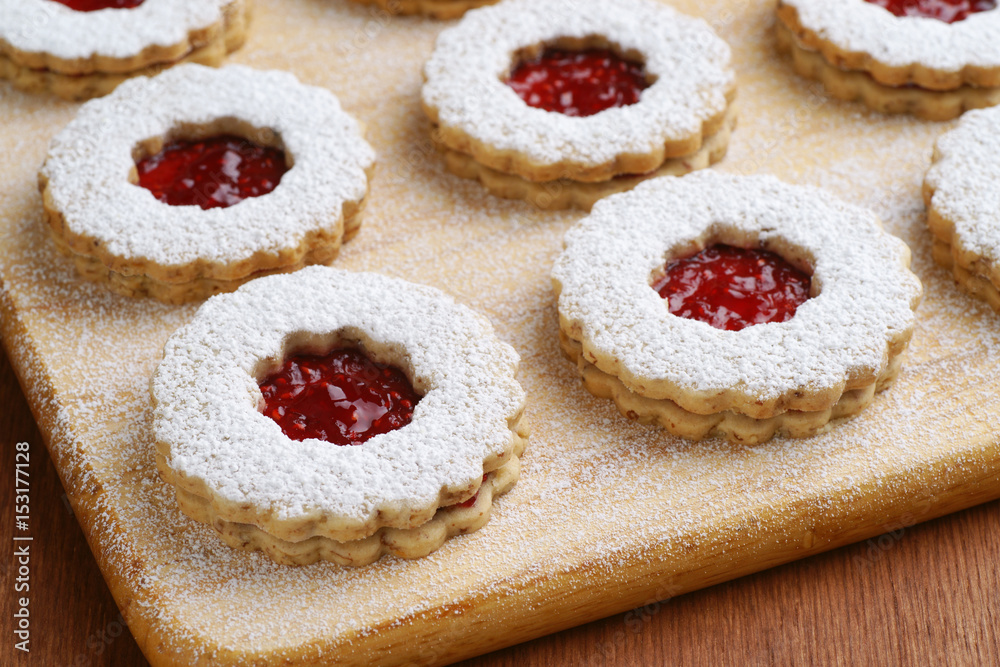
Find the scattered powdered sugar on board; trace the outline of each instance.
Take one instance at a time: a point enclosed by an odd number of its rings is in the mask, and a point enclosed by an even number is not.
[[[474,183],[448,175],[429,146],[419,109],[420,69],[441,23],[380,17],[350,3],[260,0],[252,41],[234,60],[290,69],[306,82],[330,88],[368,128],[379,158],[362,232],[343,249],[337,268],[380,272],[444,289],[493,320],[498,336],[516,348],[533,428],[518,486],[497,501],[490,524],[474,534],[449,540],[439,552],[417,562],[386,558],[370,568],[348,569],[325,563],[299,568],[278,566],[259,554],[235,551],[222,544],[208,528],[184,517],[155,471],[148,382],[165,340],[197,310],[127,299],[78,279],[47,237],[34,178],[50,139],[72,116],[76,106],[0,86],[0,111],[13,128],[0,136],[0,151],[19,158],[0,164],[0,267],[4,344],[24,379],[77,512],[118,595],[132,598],[127,617],[185,655],[289,656],[308,643],[311,657],[363,650],[374,634],[413,624],[426,613],[452,637],[483,626],[499,628],[547,601],[531,598],[533,587],[561,577],[615,596],[638,562],[662,563],[643,585],[650,594],[666,595],[674,576],[703,567],[687,555],[705,549],[740,566],[763,543],[802,544],[811,531],[831,538],[861,518],[879,526],[908,510],[920,521],[950,487],[1000,467],[996,444],[1000,423],[1000,316],[955,288],[949,275],[931,262],[919,188],[935,137],[949,126],[882,116],[827,99],[797,77],[767,47],[773,3],[677,2],[682,11],[717,18],[716,30],[734,46],[741,87],[741,122],[721,171],[771,174],[790,182],[812,184],[878,212],[890,232],[909,242],[926,295],[899,381],[860,416],[819,437],[742,447],[715,440],[692,444],[622,419],[611,402],[588,395],[557,345],[558,322],[549,274],[565,233],[581,214],[537,212],[526,203],[495,200]],[[443,659],[449,646],[412,642],[405,649],[411,661]],[[501,601],[484,621],[477,605],[487,598]],[[400,46],[412,59],[393,58]]]

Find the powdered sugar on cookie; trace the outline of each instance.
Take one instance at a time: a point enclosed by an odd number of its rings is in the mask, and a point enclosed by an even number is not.
[[[661,160],[667,143],[697,140],[683,152],[697,151],[704,123],[721,118],[734,87],[729,48],[704,21],[686,16],[653,0],[559,0],[551,2],[508,0],[498,5],[469,12],[459,25],[442,33],[424,71],[423,103],[432,119],[443,128],[466,136],[474,148],[481,145],[501,154],[516,154],[542,167],[568,162],[598,166],[631,155],[657,154]],[[573,118],[527,106],[504,82],[523,50],[564,40],[588,41],[597,35],[626,53],[641,54],[651,86],[643,91],[638,104],[610,109],[586,118]]]
[[[968,67],[1000,68],[1000,41],[996,38],[1000,29],[1000,11],[993,10],[976,13],[961,21],[950,24],[936,19],[919,17],[897,17],[877,5],[861,0],[782,0],[781,5],[795,8],[802,27],[845,52],[869,54],[872,59],[891,67],[920,67],[947,72],[958,72]]]
[[[222,21],[224,11],[234,0],[147,0],[133,9],[79,12],[52,0],[0,0],[0,52],[17,58],[16,52],[40,53],[66,60],[88,59],[97,56],[112,58],[130,58],[154,47],[170,47],[186,41],[192,32],[206,29]]]
[[[960,254],[973,254],[982,261],[975,262],[995,283],[1000,281],[1000,164],[1000,108],[971,111],[964,115],[956,128],[941,136],[936,145],[935,162],[926,175],[925,186],[934,195],[929,204],[937,214],[953,226],[953,238],[941,240],[957,246]]]
[[[407,528],[414,515],[434,512],[451,491],[479,486],[484,470],[494,470],[513,454],[516,442],[511,433],[523,410],[525,394],[514,378],[519,358],[511,347],[497,340],[488,321],[437,290],[374,274],[350,273],[323,267],[311,267],[293,274],[263,278],[249,283],[235,293],[210,299],[192,321],[170,339],[152,381],[155,437],[170,469],[186,490],[202,496],[207,491],[220,516],[231,518],[228,506],[247,506],[273,525],[318,521],[316,533],[334,539],[358,539],[387,524]],[[362,445],[339,447],[314,439],[294,442],[257,409],[262,397],[256,379],[262,368],[281,360],[295,340],[337,334],[360,338],[368,348],[411,368],[413,386],[424,394],[406,427],[373,437]]]
[[[111,267],[155,266],[152,276],[163,281],[172,269],[198,263],[203,277],[231,278],[229,265],[242,261],[249,265],[263,257],[280,266],[279,257],[311,235],[322,234],[340,239],[345,202],[359,202],[367,195],[367,171],[374,163],[374,152],[363,139],[358,123],[342,110],[335,96],[325,89],[302,85],[292,74],[276,71],[259,71],[238,65],[217,69],[185,64],[153,78],[140,78],[126,82],[111,95],[84,105],[75,119],[54,139],[41,173],[53,206],[65,220],[63,235],[73,251],[95,255]],[[292,166],[272,193],[223,209],[203,210],[195,206],[170,206],[157,201],[151,193],[129,181],[136,168],[134,153],[141,142],[170,134],[185,126],[208,126],[221,119],[234,119],[278,140]]]
[[[553,269],[563,332],[583,343],[585,357],[603,371],[618,377],[630,390],[648,398],[673,400],[684,409],[701,414],[729,409],[756,417],[791,409],[820,409],[811,404],[818,395],[830,406],[848,389],[870,383],[887,370],[889,356],[900,351],[911,335],[921,291],[920,281],[908,270],[910,254],[905,244],[884,232],[874,213],[846,204],[815,188],[790,186],[770,177],[741,177],[702,172],[680,178],[669,177],[648,181],[631,192],[604,200],[566,236],[566,248]],[[720,330],[703,323],[671,315],[662,298],[650,287],[652,277],[669,257],[684,256],[714,242],[772,250],[799,267],[812,271],[812,295],[788,322],[757,325],[738,332]]]

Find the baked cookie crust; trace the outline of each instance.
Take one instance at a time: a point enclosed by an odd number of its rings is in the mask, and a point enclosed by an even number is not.
[[[648,173],[657,169],[668,159],[690,155],[700,150],[705,138],[720,131],[737,89],[728,47],[704,21],[689,17],[653,0],[623,0],[613,3],[591,0],[568,3],[543,3],[532,0],[510,0],[469,14],[456,26],[443,32],[424,70],[423,105],[440,142],[453,151],[466,154],[485,167],[533,182],[548,182],[564,178],[587,183],[606,181],[620,175]],[[643,61],[649,85],[636,104],[607,110],[585,118],[573,118],[528,106],[503,82],[518,61],[547,47],[570,49],[610,48],[625,58]]]
[[[488,5],[494,4],[499,0],[352,0],[360,4],[375,5],[393,15],[424,15],[443,20],[458,18],[470,10]]]
[[[223,542],[234,548],[263,552],[273,561],[287,565],[307,565],[323,560],[330,561],[346,566],[361,566],[371,564],[386,554],[407,559],[421,558],[437,550],[451,537],[475,532],[487,524],[490,518],[494,500],[513,488],[520,474],[519,455],[523,452],[525,440],[520,438],[515,453],[508,462],[495,471],[488,474],[474,497],[472,505],[467,507],[460,504],[440,508],[428,522],[413,528],[381,528],[368,537],[344,542],[318,536],[295,542],[280,539],[251,524],[230,522],[218,517],[209,501],[178,489],[177,498],[180,509],[191,518],[211,526]]]
[[[962,85],[952,90],[931,90],[911,85],[896,87],[879,83],[869,72],[847,70],[831,65],[820,52],[805,48],[798,43],[791,30],[779,22],[776,26],[776,44],[779,52],[789,55],[794,69],[799,75],[822,83],[831,96],[846,101],[860,101],[876,111],[891,114],[911,114],[924,120],[939,121],[951,120],[960,116],[968,110],[989,107],[1000,104],[1000,87],[993,88]]]
[[[8,79],[17,87],[30,92],[49,92],[69,100],[84,100],[108,94],[125,80],[137,76],[150,76],[176,64],[189,63],[218,66],[227,54],[239,48],[245,42],[250,13],[248,0],[148,0],[135,9],[77,12],[50,0],[0,0],[0,78]]]
[[[827,62],[841,69],[867,72],[879,84],[894,87],[914,84],[927,90],[953,90],[962,86],[1000,87],[1000,45],[996,38],[1000,25],[1000,11],[994,10],[976,13],[961,21],[950,24],[934,19],[915,17],[898,17],[878,6],[862,0],[778,0],[777,17],[793,34],[802,47],[820,53]]]
[[[324,267],[308,267],[294,274],[265,277],[205,302],[191,323],[170,338],[151,382],[158,467],[164,479],[178,490],[180,505],[201,521],[210,521],[228,535],[274,553],[282,549],[293,558],[313,558],[319,551],[336,553],[333,543],[365,540],[386,529],[375,542],[386,546],[385,536],[423,527],[442,510],[471,499],[487,481],[496,495],[508,487],[529,433],[524,418],[525,394],[515,378],[519,358],[511,347],[497,340],[489,321],[436,290],[375,274],[346,272]],[[400,367],[421,397],[408,426],[372,437],[362,445],[339,447],[313,438],[295,442],[258,409],[263,399],[258,385],[290,354],[321,352],[346,346],[360,349],[375,361]],[[255,532],[231,524],[253,526],[269,536],[266,545]],[[457,532],[474,530],[472,522],[455,522]],[[428,533],[443,534],[435,526],[426,526]],[[400,546],[400,554],[416,553]],[[321,537],[309,546],[300,543]]]
[[[923,196],[928,212],[928,226],[934,240],[933,255],[936,262],[952,271],[956,280],[966,291],[987,301],[995,309],[1000,310],[1000,194],[996,185],[1000,176],[1000,108],[968,112],[956,127],[940,137],[936,143],[932,160],[923,185]]]
[[[549,182],[535,182],[486,167],[467,154],[451,150],[439,144],[438,148],[443,152],[447,170],[458,176],[478,181],[493,195],[509,199],[522,199],[543,210],[558,210],[572,208],[588,211],[600,200],[608,196],[630,190],[643,181],[660,176],[681,176],[696,170],[706,168],[723,160],[728,150],[731,135],[736,126],[738,115],[733,104],[727,113],[726,122],[719,131],[705,139],[700,149],[691,155],[668,159],[653,173],[634,176],[621,176],[602,182],[586,183],[565,178]]]
[[[576,364],[585,388],[595,396],[613,400],[623,416],[643,424],[657,424],[672,434],[692,441],[712,437],[721,437],[733,442],[756,445],[780,434],[789,437],[807,437],[823,433],[859,413],[870,405],[877,393],[889,387],[896,379],[901,367],[901,356],[892,357],[888,365],[875,381],[863,387],[846,390],[830,408],[813,411],[789,410],[768,418],[755,418],[730,410],[707,414],[701,414],[684,409],[670,399],[652,399],[633,392],[616,377],[604,372],[584,358],[582,345],[560,331],[560,345],[567,358]]]
[[[54,140],[38,177],[48,224],[58,246],[71,256],[83,277],[100,281],[124,295],[146,295],[177,303],[232,289],[254,276],[295,270],[308,263],[328,262],[335,258],[344,239],[357,233],[375,153],[363,139],[361,126],[342,110],[336,98],[327,90],[303,85],[292,74],[233,66],[217,69],[185,64],[155,77],[129,80],[111,95],[85,104],[71,123]],[[283,150],[291,168],[274,191],[227,208],[204,210],[196,206],[171,206],[157,201],[149,191],[137,186],[136,159],[157,153],[169,140],[211,137],[220,134],[233,134]]]
[[[901,241],[885,233],[874,213],[842,203],[818,189],[787,185],[769,177],[740,177],[701,171],[681,178],[667,177],[646,181],[631,192],[605,199],[566,235],[566,247],[552,271],[564,348],[597,394],[614,396],[624,414],[676,426],[676,433],[689,437],[718,432],[737,440],[756,441],[781,429],[790,434],[818,431],[828,422],[860,410],[873,392],[888,385],[897,373],[895,358],[904,350],[912,334],[922,290],[918,279],[909,271],[910,251]],[[788,322],[755,325],[740,331],[723,331],[704,323],[672,315],[661,296],[650,287],[669,259],[688,256],[714,243],[769,250],[812,276],[812,295]],[[793,411],[811,413],[799,429],[794,419],[718,427],[726,411],[754,420],[771,420]],[[696,426],[684,413],[709,417]]]

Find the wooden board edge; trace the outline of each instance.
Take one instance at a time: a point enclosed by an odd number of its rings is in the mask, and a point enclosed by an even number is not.
[[[58,405],[52,379],[4,282],[0,275],[0,340],[41,434],[43,441],[77,520],[114,600],[141,650],[148,660],[151,621],[141,613],[141,605],[134,604],[137,594],[118,570],[103,543],[123,531],[117,524],[108,525],[108,521],[115,513],[91,467],[79,454],[79,448],[70,433],[61,433],[58,427]],[[141,561],[135,553],[125,560],[134,569],[141,568]]]
[[[841,518],[844,531],[821,538],[811,531],[789,539],[776,535],[764,540],[747,536],[757,547],[755,556],[741,567],[735,567],[725,553],[736,550],[731,542],[717,544],[712,553],[687,559],[699,565],[664,575],[667,554],[651,549],[648,553],[631,554],[627,564],[616,563],[613,568],[599,562],[589,563],[573,571],[533,581],[505,595],[480,599],[481,608],[467,603],[413,617],[391,627],[380,627],[364,638],[353,639],[351,647],[368,650],[353,662],[387,664],[444,664],[515,645],[522,642],[641,607],[657,609],[670,598],[875,537],[893,533],[939,517],[1000,498],[1000,480],[985,461],[962,480],[918,502],[915,514],[912,496],[900,495],[877,521],[859,522],[858,512]],[[432,623],[445,616],[462,617],[474,609],[475,615],[451,624],[430,647],[420,647],[414,642],[412,625]],[[539,601],[518,608],[518,623],[512,623],[511,607],[518,607],[517,598]],[[620,586],[619,599],[609,604],[606,589]],[[593,572],[614,573],[597,584],[593,584]],[[362,640],[371,647],[361,647]],[[565,592],[572,591],[572,600]],[[337,661],[323,664],[342,664]]]
[[[148,656],[153,666],[278,664],[325,665],[438,665],[470,658],[640,607],[647,613],[655,613],[668,599],[878,536],[889,535],[893,544],[900,532],[920,523],[1000,498],[1000,481],[984,455],[970,465],[968,452],[938,461],[935,467],[953,476],[939,487],[914,494],[912,474],[900,473],[897,477],[901,491],[892,497],[880,496],[874,485],[866,490],[865,499],[831,517],[828,529],[805,527],[798,534],[759,534],[736,525],[720,526],[719,534],[735,536],[705,545],[692,545],[683,565],[678,566],[675,553],[655,544],[648,549],[614,557],[616,562],[591,561],[565,572],[512,583],[505,590],[474,593],[467,598],[358,633],[303,644],[262,656],[228,649],[204,652],[204,648],[175,646]],[[755,555],[740,567],[728,553],[752,551]],[[983,440],[981,450],[1000,453],[999,443]],[[864,520],[862,507],[878,519]],[[610,602],[608,589],[617,591]],[[872,549],[884,548],[876,542]]]
[[[319,640],[269,654],[253,656],[214,645],[211,639],[190,632],[178,618],[176,626],[189,631],[180,636],[162,615],[151,616],[156,590],[137,591],[135,581],[145,565],[137,554],[115,555],[123,564],[118,567],[102,545],[116,543],[119,550],[127,541],[114,539],[122,533],[100,484],[90,473],[89,465],[72,454],[79,449],[71,434],[57,433],[57,406],[53,384],[12,299],[0,279],[0,336],[88,543],[115,600],[144,655],[154,665],[312,664],[441,664],[475,656],[643,606],[659,606],[666,599],[887,533],[985,502],[1000,498],[1000,483],[983,458],[971,467],[965,451],[959,460],[938,460],[937,468],[966,472],[951,484],[920,499],[904,490],[891,498],[874,498],[875,489],[867,489],[866,501],[884,505],[878,520],[861,521],[861,502],[831,522],[844,528],[824,535],[809,529],[791,537],[772,534],[762,541],[747,533],[754,556],[739,568],[726,555],[739,541],[719,541],[685,559],[688,565],[677,568],[676,555],[654,545],[650,549],[618,557],[613,566],[595,560],[565,572],[514,583],[499,594],[475,594],[452,605],[433,609],[360,633]],[[720,533],[738,535],[740,527],[720,526]],[[907,490],[907,474],[897,474],[900,487]],[[595,586],[593,572],[607,575]],[[981,448],[999,448],[996,442],[983,442]],[[148,597],[144,604],[135,603],[141,592]],[[608,588],[617,589],[609,603]],[[674,571],[665,570],[672,559]]]

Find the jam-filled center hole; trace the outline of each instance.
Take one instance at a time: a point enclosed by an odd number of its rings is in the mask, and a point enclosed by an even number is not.
[[[137,159],[135,163],[138,179],[138,185],[150,191],[157,200],[172,206],[195,205],[205,209],[230,207],[246,199],[263,196],[273,191],[280,183],[283,176],[290,168],[284,151],[274,146],[264,145],[235,134],[215,134],[202,138],[176,138],[165,142],[160,150]]]
[[[868,2],[883,7],[896,16],[903,17],[920,17],[931,18],[950,23],[962,21],[972,14],[992,10],[997,7],[997,0],[865,0]]]
[[[88,12],[106,9],[131,9],[142,5],[145,0],[53,0],[76,11],[83,12]]]
[[[700,321],[719,329],[737,331],[758,324],[788,321],[794,316],[798,307],[810,298],[811,277],[788,262],[779,255],[765,250],[747,249],[716,243],[691,256],[666,262],[664,275],[652,282],[652,288],[668,302],[669,312],[677,316]]]
[[[530,52],[525,52],[517,59],[506,83],[529,106],[574,117],[591,116],[607,109],[632,105],[639,101],[642,91],[652,85],[641,58],[621,55],[619,51],[603,44],[586,48],[570,48],[557,44]]]
[[[313,438],[339,445],[360,445],[375,436],[401,428],[409,424],[420,397],[403,371],[395,366],[375,362],[359,349],[342,347],[325,354],[298,354],[287,357],[280,368],[259,383],[264,401],[263,413],[278,424],[286,436],[297,441]]]

